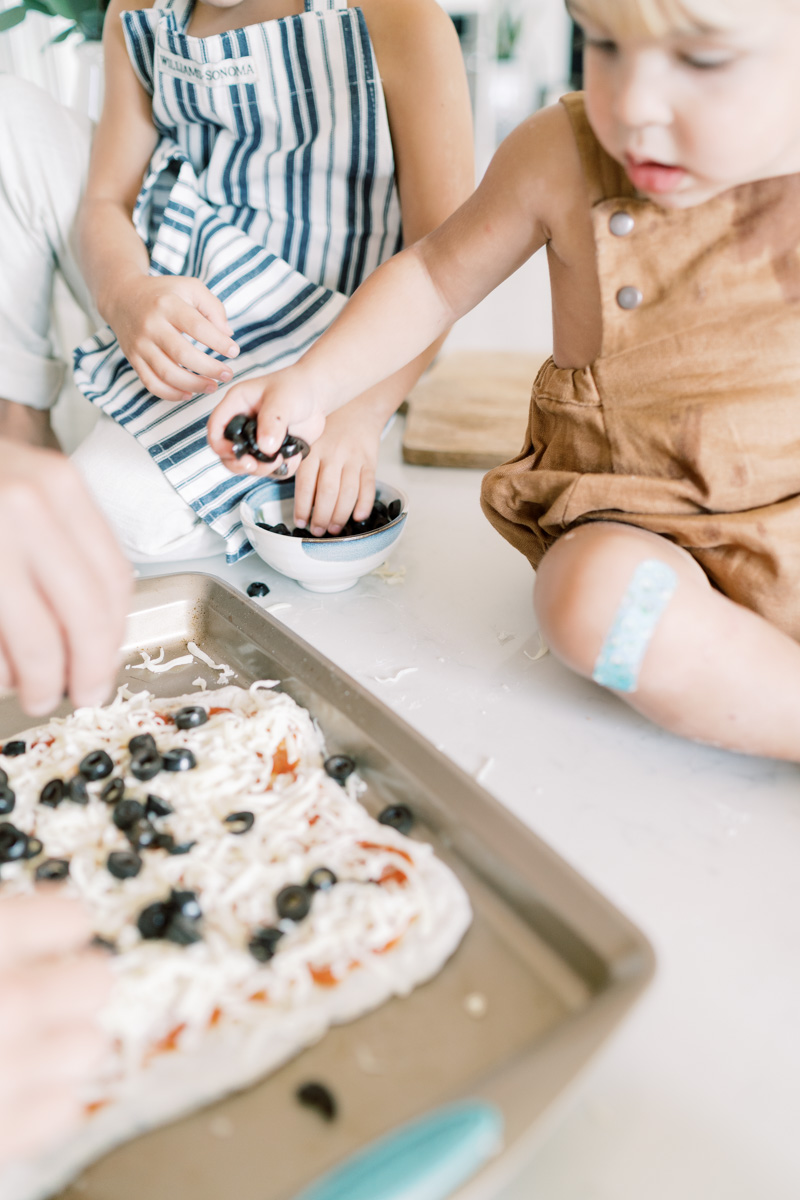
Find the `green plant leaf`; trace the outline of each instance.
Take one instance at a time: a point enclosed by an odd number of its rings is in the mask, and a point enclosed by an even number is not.
[[[49,16],[53,16],[51,10],[48,5],[41,0],[25,0],[25,6],[27,10],[42,13]]]
[[[27,9],[25,5],[22,5],[0,12],[0,32],[10,29],[22,22],[27,14]]]
[[[74,20],[76,15],[74,3],[70,0],[47,0],[47,3],[54,15],[58,15],[69,19]]]
[[[55,45],[64,41],[73,33],[78,31],[78,25],[73,23],[72,25],[63,30],[52,38],[47,44],[50,45]]]

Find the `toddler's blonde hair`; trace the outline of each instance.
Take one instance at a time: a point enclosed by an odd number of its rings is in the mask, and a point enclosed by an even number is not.
[[[583,15],[597,20],[612,31],[621,35],[659,37],[678,34],[694,34],[711,31],[722,31],[732,28],[746,11],[754,6],[756,0],[576,0],[577,16]]]

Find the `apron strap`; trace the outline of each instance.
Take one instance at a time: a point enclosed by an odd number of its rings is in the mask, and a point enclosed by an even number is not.
[[[155,0],[153,7],[165,11],[171,12],[179,29],[183,31],[188,23],[194,4],[194,0]]]
[[[348,0],[305,0],[305,11],[308,12],[312,11],[321,12],[339,10],[346,10],[348,7]]]

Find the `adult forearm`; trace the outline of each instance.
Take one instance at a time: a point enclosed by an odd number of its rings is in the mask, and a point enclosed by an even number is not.
[[[147,276],[149,268],[148,250],[133,226],[130,215],[123,206],[114,201],[97,199],[84,201],[79,221],[79,239],[81,262],[85,278],[95,300],[98,310],[104,319],[113,325],[114,311],[125,291],[126,281],[133,276]]]
[[[28,405],[0,398],[0,438],[10,442],[21,443],[36,447],[60,449],[58,440],[51,426],[49,410],[37,409]]]

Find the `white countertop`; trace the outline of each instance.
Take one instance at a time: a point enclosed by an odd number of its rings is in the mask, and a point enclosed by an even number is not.
[[[378,477],[402,488],[410,498],[408,527],[389,564],[406,572],[396,585],[370,575],[349,591],[326,596],[309,593],[252,557],[229,569],[220,558],[141,569],[143,575],[186,569],[212,572],[240,587],[261,578],[273,589],[263,603],[289,605],[274,614],[373,692],[491,791],[642,928],[659,957],[655,983],[562,1104],[521,1176],[500,1200],[798,1200],[800,1181],[800,773],[794,766],[744,758],[687,743],[656,730],[601,689],[568,673],[551,655],[533,661],[540,645],[531,606],[532,574],[527,563],[492,530],[479,510],[480,472],[407,466],[401,462],[399,419],[383,445]],[[396,682],[378,682],[410,667]]]

